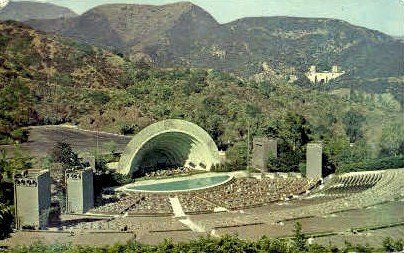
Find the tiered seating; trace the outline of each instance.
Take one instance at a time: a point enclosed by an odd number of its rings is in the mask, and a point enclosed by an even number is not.
[[[314,212],[325,213],[336,212],[354,208],[361,208],[381,203],[386,201],[390,201],[396,198],[402,198],[404,195],[404,169],[398,169],[396,170],[392,170],[346,174],[342,176],[341,182],[356,184],[363,182],[374,184],[374,185],[366,190],[361,191],[354,194],[351,193],[342,198],[306,208],[308,213],[316,213]],[[361,180],[353,177],[357,177],[360,175]],[[366,181],[361,181],[364,177]],[[367,179],[364,175],[368,174]]]
[[[118,200],[118,201],[105,204],[97,207],[93,209],[92,210],[93,213],[114,214],[124,213],[125,212],[134,205],[139,203],[143,200],[140,196],[132,195],[128,195],[130,196],[123,197]]]
[[[258,206],[268,203],[285,199],[306,192],[309,188],[313,186],[313,182],[303,178],[276,178],[272,179],[268,178],[259,179],[253,178],[237,178],[219,186],[198,191],[185,192],[172,194],[146,193],[142,193],[134,192],[114,203],[107,204],[93,209],[93,212],[98,213],[117,214],[126,212],[130,215],[151,214],[163,214],[172,213],[172,208],[169,199],[170,195],[179,197],[180,202],[183,208],[186,213],[196,213],[213,212],[216,207],[222,207],[232,210]]]
[[[155,214],[159,213],[164,214],[173,212],[171,206],[168,195],[161,194],[145,193],[133,193],[133,195],[135,195],[142,199],[143,200],[138,203],[136,203],[133,205],[127,210],[129,214]]]
[[[326,195],[337,196],[346,196],[350,194],[358,193],[366,190],[374,186],[382,177],[382,172],[365,172],[361,173],[350,173],[339,176],[337,176],[326,183],[326,186],[320,191],[316,191],[322,196]]]
[[[172,211],[168,196],[164,195],[154,194],[132,193],[128,196],[120,199],[119,201],[100,206],[95,208],[91,211],[92,213],[113,214],[121,214],[127,212],[130,214],[142,214],[165,213],[172,213]]]
[[[199,194],[194,193],[190,193],[188,194],[182,194],[178,196],[181,204],[183,208],[186,213],[205,213],[214,211],[214,208],[217,207],[217,204],[211,202],[198,196]]]
[[[211,210],[215,207],[208,203],[213,203],[219,206],[229,209],[239,209],[257,206],[267,203],[277,201],[296,195],[303,193],[311,186],[310,182],[308,180],[300,178],[280,178],[272,179],[266,178],[262,179],[248,178],[239,178],[224,186],[218,187],[195,193],[193,198],[183,198],[181,203],[185,206],[185,212],[194,212],[197,210]],[[206,201],[197,201],[202,199]],[[193,208],[187,208],[191,206]]]

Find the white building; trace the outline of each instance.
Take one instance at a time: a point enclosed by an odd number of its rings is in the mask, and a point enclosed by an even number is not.
[[[0,0],[0,9],[1,9],[8,5],[9,1],[10,0]]]
[[[336,66],[333,66],[331,72],[327,71],[321,72],[317,72],[316,70],[316,66],[311,66],[309,70],[306,74],[307,78],[313,83],[328,83],[330,80],[335,79],[345,74],[345,71],[340,71],[338,66],[334,65]]]

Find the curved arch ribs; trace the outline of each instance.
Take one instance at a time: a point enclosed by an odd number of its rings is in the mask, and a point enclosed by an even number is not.
[[[137,134],[131,141],[126,148],[120,159],[118,171],[123,174],[127,174],[132,175],[140,169],[146,169],[150,167],[157,167],[161,166],[170,167],[178,167],[182,166],[197,169],[209,170],[215,164],[219,163],[219,154],[217,146],[207,132],[195,124],[186,121],[173,119],[158,122],[147,127]]]

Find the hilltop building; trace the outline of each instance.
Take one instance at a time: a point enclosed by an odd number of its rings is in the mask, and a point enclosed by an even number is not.
[[[48,170],[28,170],[20,174],[15,175],[14,180],[15,201],[16,227],[19,229],[26,227],[36,229],[43,229],[47,227],[51,201],[51,178]]]
[[[345,71],[341,71],[338,66],[334,65],[332,68],[331,72],[327,71],[321,72],[317,72],[316,67],[317,66],[311,66],[306,74],[307,78],[313,83],[315,84],[318,83],[328,83],[330,80],[335,79],[345,74]]]
[[[9,1],[10,0],[0,0],[0,10],[8,5]]]

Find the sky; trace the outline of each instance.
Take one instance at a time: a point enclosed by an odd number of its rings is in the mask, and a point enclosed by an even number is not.
[[[191,0],[191,2],[203,8],[216,18],[219,23],[226,23],[242,17],[276,16],[320,17],[335,18],[344,20],[356,25],[378,30],[393,36],[404,36],[404,0]],[[178,2],[174,0],[35,0],[39,2],[50,2],[59,5],[68,7],[80,14],[95,6],[103,4],[113,3],[148,4],[157,5]]]

